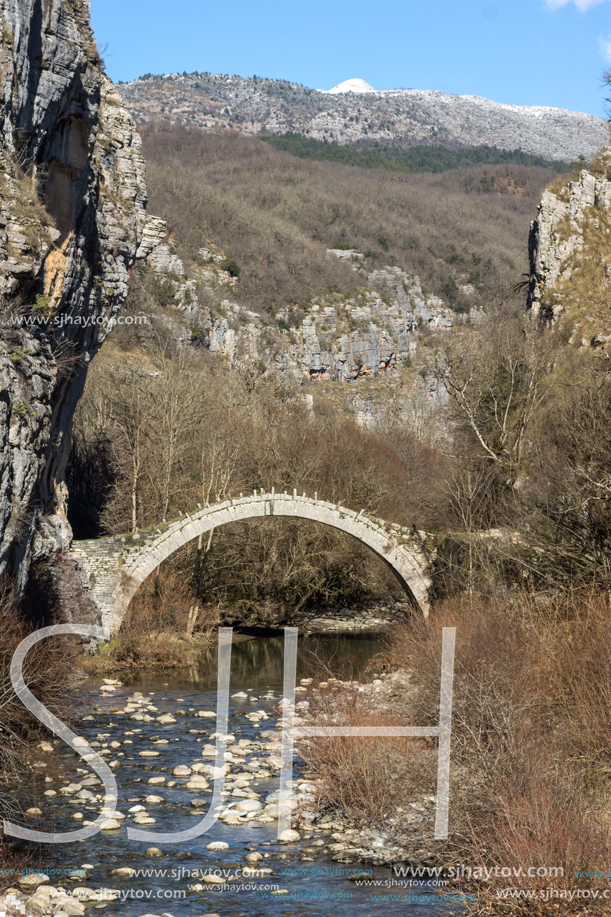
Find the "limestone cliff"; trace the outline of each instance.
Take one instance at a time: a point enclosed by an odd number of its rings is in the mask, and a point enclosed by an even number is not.
[[[0,440],[0,573],[14,573],[23,589],[32,560],[44,561],[68,544],[71,534],[66,517],[65,466],[69,450],[73,412],[84,386],[88,365],[112,327],[127,292],[128,273],[144,235],[146,195],[144,165],[134,124],[104,72],[89,24],[88,0],[0,0],[0,292],[3,298],[0,319]]]
[[[607,305],[611,271],[611,149],[602,149],[588,169],[582,169],[578,177],[570,182],[559,182],[544,193],[536,218],[531,225],[529,244],[530,274],[528,305],[543,322],[558,322],[564,327],[571,342],[596,346],[611,340],[610,314]]]

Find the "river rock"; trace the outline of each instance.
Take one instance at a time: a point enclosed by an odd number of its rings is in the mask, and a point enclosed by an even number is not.
[[[226,734],[215,732],[209,736],[210,740],[224,739],[225,744],[229,745],[235,743],[236,741],[235,735],[231,734]]]
[[[29,898],[28,898],[26,903],[28,912],[30,914],[40,914],[46,910],[49,905],[49,898],[45,896],[40,896],[36,893]]]
[[[72,895],[80,900],[98,901],[98,893],[92,889],[85,887],[79,887],[81,886],[73,888]]]
[[[229,826],[235,826],[243,824],[243,820],[237,812],[230,811],[220,815],[218,819]]]
[[[116,830],[120,828],[122,824],[117,819],[111,818],[103,822],[100,828],[101,831],[107,831]]]
[[[246,877],[249,876],[260,876],[269,875],[273,874],[273,870],[269,868],[263,868],[256,866],[247,866],[242,869],[242,875]]]
[[[219,754],[219,752],[215,746],[207,744],[202,748],[201,755],[204,757],[217,757]]]
[[[173,776],[188,776],[192,773],[191,768],[183,765],[175,766],[172,772]]]
[[[287,829],[281,832],[277,840],[281,843],[292,843],[296,842],[300,840],[300,835],[298,831],[291,829]]]
[[[85,913],[85,906],[79,902],[71,898],[61,900],[61,911],[69,917],[79,917]]]
[[[145,852],[145,856],[152,857],[160,857],[164,855],[162,850],[156,847],[149,847]]]
[[[160,753],[157,751],[149,750],[145,750],[140,752],[139,751],[139,756],[142,757],[155,757],[159,756]]]
[[[206,779],[202,776],[198,775],[192,775],[186,785],[186,788],[192,790],[202,790],[209,789],[210,785]]]
[[[128,876],[136,875],[137,870],[132,867],[119,867],[111,870],[110,875]]]
[[[245,860],[250,863],[257,862],[261,861],[263,859],[263,855],[258,852],[252,852],[246,855]]]
[[[206,849],[211,850],[225,850],[229,849],[229,844],[225,842],[219,841],[215,841],[206,845]]]
[[[262,804],[257,800],[249,798],[240,800],[236,805],[235,809],[240,812],[257,812],[262,810],[263,808]]]
[[[66,786],[60,787],[59,792],[62,795],[70,795],[74,794],[80,790],[82,786],[81,783],[77,784],[72,783]]]
[[[49,877],[41,872],[40,874],[29,874],[18,879],[18,885],[25,889],[35,888],[44,883],[49,883]]]

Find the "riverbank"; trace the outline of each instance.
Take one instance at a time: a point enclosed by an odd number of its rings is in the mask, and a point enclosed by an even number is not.
[[[563,894],[562,914],[605,914],[606,910],[576,897],[604,890],[604,881],[592,876],[592,870],[604,869],[609,847],[604,822],[606,785],[603,779],[568,796],[569,783],[550,777],[544,756],[537,757],[527,739],[565,742],[558,692],[542,693],[567,666],[552,650],[568,643],[566,608],[544,626],[540,618],[472,604],[463,615],[441,608],[428,622],[399,629],[381,657],[379,641],[303,636],[299,643],[295,725],[436,725],[439,715],[441,626],[457,626],[450,795],[450,838],[435,841],[437,739],[349,737],[296,739],[289,834],[280,843],[276,836],[280,804],[278,782],[282,760],[284,642],[281,636],[238,640],[232,651],[231,693],[225,752],[217,749],[216,646],[207,647],[197,668],[137,675],[128,686],[116,678],[88,682],[89,701],[80,718],[79,733],[115,772],[120,789],[117,812],[107,812],[110,824],[81,852],[60,850],[66,867],[77,870],[89,863],[85,876],[68,882],[98,895],[103,888],[147,890],[112,869],[118,857],[128,870],[141,870],[154,855],[167,876],[179,857],[201,871],[182,886],[187,899],[179,914],[196,917],[217,907],[208,903],[211,888],[223,886],[221,917],[242,915],[246,896],[249,914],[264,914],[265,883],[275,884],[274,897],[311,895],[304,915],[349,917],[348,901],[393,916],[395,911],[379,897],[390,888],[400,915],[417,888],[426,897],[421,914],[557,914],[557,901],[520,901],[517,895]],[[37,795],[22,816],[30,826],[53,823],[59,830],[90,823],[104,805],[100,783],[55,739],[41,757]],[[150,844],[128,842],[126,825],[151,825],[151,831],[176,831],[209,810],[214,783],[223,775],[225,782],[210,832],[177,849],[160,841],[157,854],[147,853]],[[606,607],[591,605],[574,612],[582,646],[605,646],[599,626],[607,626]],[[119,917],[139,917],[162,912],[127,899],[115,903]],[[322,911],[309,907],[315,895],[333,897],[333,908]],[[605,710],[592,704],[584,711],[594,725]],[[341,678],[330,674],[349,660],[353,673]],[[53,856],[39,864],[53,885],[48,869],[58,864]],[[256,877],[242,871],[263,863],[264,872]],[[580,682],[573,679],[573,717]],[[538,724],[541,716],[554,717],[547,726]],[[521,733],[525,716],[533,732]],[[175,913],[168,902],[162,913]]]
[[[369,684],[328,681],[310,692],[303,715],[304,722],[330,722],[346,726],[417,725],[433,728],[439,723],[442,629],[454,628],[457,650],[453,665],[450,800],[450,833],[446,842],[431,837],[431,819],[421,818],[413,835],[406,829],[405,804],[394,790],[398,783],[420,798],[420,812],[435,798],[436,741],[351,738],[305,740],[306,775],[319,786],[319,799],[329,804],[342,819],[375,824],[385,814],[385,843],[399,844],[407,861],[421,869],[420,875],[455,878],[460,863],[461,890],[477,895],[467,910],[474,915],[498,913],[552,915],[610,914],[608,883],[611,840],[608,812],[611,789],[606,765],[610,719],[611,653],[608,649],[611,624],[607,595],[587,592],[549,597],[510,596],[500,601],[461,597],[435,608],[429,620],[399,626],[388,643],[382,673]],[[346,857],[358,844],[348,835]],[[418,800],[407,804],[418,811]]]
[[[147,630],[138,616],[139,608],[127,617],[121,630],[107,643],[101,643],[94,654],[83,655],[79,660],[86,674],[96,677],[123,675],[144,670],[151,672],[169,671],[197,667],[200,657],[215,644],[220,615],[219,609],[204,609],[199,618],[199,624],[203,629],[187,634],[181,615],[175,627],[167,627],[169,615],[163,620],[167,628]],[[340,609],[334,614],[321,612],[294,623],[289,620],[276,628],[249,627],[243,621],[234,628],[232,639],[235,643],[274,633],[281,634],[283,626],[298,626],[300,634],[308,636],[357,636],[382,637],[409,617],[409,604],[398,602]]]

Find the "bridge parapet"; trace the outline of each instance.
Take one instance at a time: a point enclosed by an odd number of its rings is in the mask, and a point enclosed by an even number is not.
[[[140,532],[128,535],[74,542],[72,551],[82,561],[82,573],[102,614],[102,620],[111,632],[116,632],[132,597],[145,579],[169,556],[191,540],[216,527],[240,520],[273,516],[309,519],[345,532],[368,546],[392,569],[410,598],[427,615],[429,606],[431,555],[424,549],[425,533],[415,532],[356,511],[302,494],[277,493],[272,489],[271,493],[257,493],[198,508],[197,512],[186,514],[153,532]]]

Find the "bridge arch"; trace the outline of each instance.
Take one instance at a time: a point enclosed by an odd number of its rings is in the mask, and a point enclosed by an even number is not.
[[[93,597],[102,613],[102,623],[113,633],[117,632],[131,600],[143,582],[170,555],[189,542],[216,527],[242,520],[274,516],[308,519],[334,528],[352,536],[370,548],[392,570],[411,600],[427,616],[431,583],[429,572],[431,560],[424,551],[421,537],[395,524],[390,524],[343,507],[295,493],[275,493],[273,489],[271,493],[258,493],[198,509],[198,513],[187,514],[154,535],[137,535],[75,543],[72,551],[82,558],[83,571],[91,585]],[[106,553],[101,542],[109,544]]]

